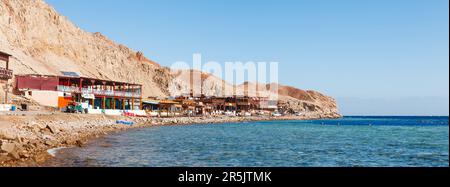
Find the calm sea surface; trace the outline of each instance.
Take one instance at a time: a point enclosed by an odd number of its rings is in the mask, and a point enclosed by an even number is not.
[[[434,166],[449,167],[449,117],[346,117],[341,119],[328,120],[255,122],[231,124],[175,126],[156,127],[132,130],[108,136],[91,142],[86,147],[65,149],[58,151],[55,158],[48,161],[45,166],[135,166],[139,167],[168,166],[284,166],[288,167],[333,166]]]

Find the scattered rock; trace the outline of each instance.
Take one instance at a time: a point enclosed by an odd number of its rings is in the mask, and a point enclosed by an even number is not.
[[[45,127],[50,130],[51,133],[56,134],[58,131],[58,129],[53,125],[50,124]]]
[[[12,140],[16,139],[16,133],[15,133],[8,129],[0,129],[0,139],[11,140]]]
[[[19,142],[14,142],[15,146],[15,150],[23,150],[23,144]]]
[[[82,147],[83,146],[83,142],[80,140],[76,140],[75,145],[79,147]]]
[[[38,127],[34,127],[32,130],[33,133],[38,134],[40,133],[40,129]]]
[[[16,160],[21,158],[19,154],[15,151],[13,151],[11,152],[7,155],[14,159],[16,159]]]
[[[13,152],[16,146],[15,143],[13,143],[3,142],[1,145],[1,150],[7,153],[9,153]]]
[[[12,160],[11,159],[8,155],[8,153],[0,153],[0,163],[8,161]]]
[[[69,145],[73,145],[77,142],[71,138],[68,139],[63,141],[63,144]]]
[[[55,138],[51,135],[47,134],[42,134],[42,139],[49,140],[53,139]]]
[[[47,126],[45,124],[41,123],[35,123],[37,127],[41,130],[44,130]]]
[[[31,147],[32,148],[34,149],[38,147],[39,143],[39,141],[35,140],[31,140],[29,144]]]
[[[18,153],[21,158],[29,158],[30,156],[28,153],[28,151],[24,149],[25,150],[22,150],[19,152]]]
[[[16,141],[20,144],[18,145],[22,145],[24,143],[23,139],[24,141],[24,138],[17,136],[16,137],[15,141]]]
[[[46,140],[45,143],[45,145],[51,146],[55,146],[56,144],[56,142],[51,140]]]

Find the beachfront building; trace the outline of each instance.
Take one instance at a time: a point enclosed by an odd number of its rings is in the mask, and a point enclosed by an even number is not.
[[[259,109],[259,98],[257,97],[239,96],[237,96],[236,99],[237,111],[242,112],[252,111],[255,110]]]
[[[147,100],[143,100],[142,105],[142,109],[147,111],[149,112],[158,111],[159,109],[160,100],[154,99],[145,99]]]
[[[177,116],[181,115],[194,116],[203,114],[203,103],[199,102],[199,98],[192,98],[178,97],[174,99],[166,99],[162,100],[152,99],[147,99],[143,100],[143,109],[151,116]]]
[[[182,107],[183,112],[184,114],[189,116],[196,115],[197,113],[196,109],[196,105],[197,105],[194,99],[192,98],[180,98],[175,100],[180,103]]]
[[[227,113],[231,114],[230,113],[236,114],[237,109],[237,100],[235,96],[231,96],[233,97],[211,97],[203,98],[201,99],[202,103],[204,106],[204,112],[208,114],[218,115]]]
[[[211,114],[207,111],[209,111],[209,107],[204,104],[201,100],[197,100],[196,103],[195,107],[196,115],[208,115]]]
[[[149,98],[142,101],[143,109],[147,112],[148,116],[160,116],[164,117],[175,116],[199,116],[222,115],[241,115],[268,114],[278,110],[278,101],[270,99],[266,97],[231,96],[229,97],[208,97],[203,95],[195,96],[187,94],[181,96],[165,98],[166,99]]]
[[[12,55],[0,51],[0,61],[4,61],[4,67],[2,62],[2,66],[0,66],[0,79],[1,83],[5,85],[4,89],[5,93],[5,97],[3,101],[1,103],[5,104],[8,103],[8,90],[9,92],[8,84],[9,80],[13,77],[13,71],[9,69],[9,59],[11,56]]]
[[[159,102],[159,108],[158,110],[159,116],[163,117],[176,116],[181,116],[183,111],[183,109],[182,104],[176,101],[172,100],[162,100],[160,101]]]
[[[76,73],[70,72],[62,72],[63,75],[59,76],[47,75],[16,75],[16,91],[27,97],[31,98],[42,105],[62,109],[66,108],[74,103],[78,103],[82,105],[84,109],[88,109],[94,113],[98,113],[102,110],[108,110],[108,112],[117,113],[122,110],[140,110],[142,106],[142,85],[138,84],[105,80],[80,76]]]
[[[258,100],[259,105],[258,108],[260,110],[270,111],[274,111],[278,110],[278,106],[279,102],[276,100],[270,100],[269,98],[265,97],[262,97],[258,98]]]
[[[204,104],[209,108],[210,115],[211,114],[216,115],[224,113],[225,107],[226,98],[222,97],[208,97],[202,99]]]

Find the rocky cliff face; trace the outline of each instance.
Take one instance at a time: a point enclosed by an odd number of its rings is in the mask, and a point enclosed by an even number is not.
[[[66,18],[60,15],[51,7],[41,0],[2,0],[0,3],[0,50],[12,54],[11,66],[15,74],[30,74],[30,73],[55,75],[60,73],[60,71],[72,71],[79,72],[84,76],[120,81],[119,80],[130,82],[143,84],[145,95],[163,96],[167,93],[161,87],[162,82],[154,77],[162,72],[166,72],[158,64],[145,58],[141,52],[135,51],[125,46],[116,43],[108,39],[100,33],[90,33],[82,30],[73,24]]]
[[[291,87],[290,86],[278,85],[278,93],[286,108],[289,108],[295,111],[302,112],[316,112],[326,114],[339,114],[338,107],[336,102],[334,98],[324,95],[316,91],[310,90],[303,90]]]
[[[70,71],[79,72],[84,76],[117,81],[123,81],[142,84],[144,97],[151,96],[165,97],[169,95],[170,83],[174,76],[168,68],[162,67],[158,64],[146,58],[143,53],[131,49],[108,39],[100,33],[91,33],[81,30],[66,18],[60,15],[50,6],[42,0],[0,0],[0,50],[13,55],[10,61],[10,66],[16,74],[41,74],[58,75],[62,71]],[[337,106],[335,101],[331,98],[314,91],[306,91],[279,85],[280,98],[290,107],[299,111],[315,111],[323,113],[337,113]],[[223,88],[221,85],[234,87],[219,78],[203,74],[202,79],[208,83],[201,89],[209,95],[219,94]],[[270,93],[257,90],[257,95],[266,95]],[[233,89],[241,89],[247,85],[240,85]],[[5,91],[1,90],[0,95]]]
[[[280,103],[283,106],[287,109],[297,112],[315,112],[321,114],[329,114],[339,116],[338,106],[334,98],[327,96],[316,91],[310,90],[303,90],[296,88],[288,86],[277,84],[263,84],[249,83],[247,82],[243,84],[238,86],[236,90],[241,90],[241,93],[245,93],[251,96],[263,96],[267,97],[275,93],[271,89],[272,86],[277,92]]]

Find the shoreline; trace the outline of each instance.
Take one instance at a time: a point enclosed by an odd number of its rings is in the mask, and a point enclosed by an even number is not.
[[[30,116],[24,115],[20,116],[16,115],[0,115],[0,167],[38,167],[43,163],[52,157],[47,150],[63,147],[69,148],[77,146],[81,147],[89,141],[114,133],[125,131],[129,129],[145,128],[161,126],[184,125],[201,125],[258,121],[275,121],[298,120],[333,119],[342,117],[341,115],[333,113],[329,114],[312,113],[302,116],[286,116],[278,117],[260,116],[238,117],[217,116],[211,117],[176,117],[166,118],[144,117],[111,116],[101,115],[71,114],[59,113],[41,114]],[[119,120],[133,122],[133,125],[115,124]]]

